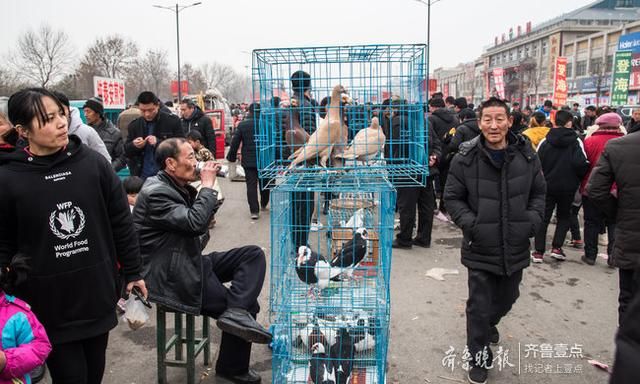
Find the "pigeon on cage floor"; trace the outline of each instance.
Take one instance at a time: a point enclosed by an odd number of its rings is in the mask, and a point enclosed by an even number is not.
[[[303,147],[308,140],[310,136],[301,126],[299,119],[299,112],[292,108],[298,107],[299,103],[297,99],[291,98],[291,108],[286,109],[288,113],[283,114],[284,136],[285,140],[292,153]]]
[[[358,318],[355,326],[349,329],[353,337],[354,345],[356,352],[361,352],[375,348],[376,342],[375,336],[376,334],[376,329],[381,327],[380,320],[373,316],[369,316],[365,313],[363,313],[364,316]]]
[[[340,144],[348,134],[348,129],[343,120],[340,111],[342,96],[346,91],[342,85],[336,85],[332,91],[331,100],[326,117],[321,119],[318,127],[309,138],[305,145],[292,154],[288,159],[293,159],[289,167],[290,170],[297,165],[308,160],[317,158],[324,150],[329,149],[322,156],[320,163],[321,166],[326,167],[326,161],[331,153],[332,147],[336,144]]]
[[[317,343],[312,346],[312,354],[309,363],[309,373],[312,383],[317,384],[336,384],[335,371],[332,363],[325,351],[327,351],[322,343]]]
[[[361,227],[354,232],[353,238],[345,243],[336,257],[331,261],[331,267],[334,267],[339,273],[335,274],[335,277],[330,278],[333,281],[340,281],[344,277],[351,279],[354,271],[364,259],[367,254],[368,248],[368,237],[367,228]]]
[[[354,346],[353,339],[346,328],[340,328],[338,331],[337,341],[330,347],[330,356],[333,366],[336,379],[336,384],[343,384],[350,383],[352,370],[353,359],[356,351]]]
[[[383,151],[386,138],[379,123],[378,118],[373,117],[371,121],[371,125],[365,129],[361,129],[355,136],[348,147],[343,152],[334,156],[346,160],[353,160],[366,161],[376,157]]]
[[[311,296],[315,296],[315,287],[320,291],[328,287],[330,280],[340,272],[332,268],[330,263],[328,263],[325,257],[320,254],[315,252],[306,246],[299,246],[296,262],[296,272],[300,280],[306,284],[315,286],[310,288],[309,295]]]

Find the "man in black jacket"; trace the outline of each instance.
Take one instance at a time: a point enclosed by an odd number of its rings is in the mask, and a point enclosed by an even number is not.
[[[218,318],[217,326],[223,330],[216,370],[217,374],[238,383],[260,383],[260,377],[249,366],[251,343],[269,343],[272,335],[254,320],[260,308],[257,299],[262,288],[265,274],[265,254],[258,246],[248,246],[202,255],[204,245],[201,236],[208,234],[208,226],[217,205],[217,194],[213,187],[219,166],[212,162],[207,162],[200,173],[201,187],[199,194],[189,183],[196,180],[196,162],[193,149],[184,138],[171,138],[158,145],[156,157],[161,170],[156,176],[148,179],[140,192],[133,212],[134,222],[138,232],[143,263],[143,274],[148,280],[149,299],[161,305],[187,313]],[[230,288],[223,286],[228,282],[232,282]]]
[[[84,114],[88,125],[95,129],[102,140],[111,158],[111,163],[115,171],[118,172],[126,166],[126,157],[124,151],[123,137],[119,129],[109,120],[105,119],[103,102],[100,97],[94,97],[87,100],[83,107]]]
[[[481,134],[476,115],[471,109],[465,108],[460,111],[458,115],[462,122],[456,129],[455,133],[451,139],[447,150],[450,152],[456,153],[459,147],[462,143],[473,139]]]
[[[467,321],[467,345],[473,359],[468,380],[473,383],[485,383],[487,378],[487,368],[493,363],[489,342],[496,343],[500,340],[497,325],[501,318],[507,314],[519,295],[519,285],[522,278],[522,270],[529,265],[529,238],[533,236],[542,222],[544,207],[545,183],[539,160],[529,142],[522,137],[508,131],[512,122],[507,105],[502,100],[492,97],[480,106],[480,124],[482,135],[461,145],[459,152],[453,159],[444,194],[445,202],[453,220],[463,231],[462,262],[468,269],[469,296],[466,309]]]
[[[555,119],[556,125],[539,144],[538,152],[547,186],[544,221],[535,237],[535,250],[532,254],[532,262],[541,264],[546,247],[546,236],[549,223],[555,208],[557,216],[557,223],[552,242],[550,256],[557,260],[565,260],[566,256],[562,248],[568,230],[570,226],[570,213],[575,194],[584,176],[590,167],[582,143],[573,127],[573,115],[568,111],[562,110],[557,112]]]
[[[454,111],[445,107],[445,103],[443,99],[439,98],[432,98],[429,102],[429,115],[428,119],[429,125],[429,129],[434,131],[441,142],[443,148],[447,148],[456,129],[459,124],[459,119]],[[436,191],[442,196],[449,168],[449,161],[443,158],[439,160],[438,167],[439,173],[437,178]],[[442,214],[446,212],[442,197],[441,198],[439,209]]]
[[[260,208],[265,209],[269,201],[269,189],[264,189],[260,188],[258,181],[257,156],[254,135],[254,124],[259,120],[260,108],[259,104],[254,103],[249,106],[247,118],[242,121],[235,130],[227,157],[227,161],[234,163],[237,159],[237,152],[242,143],[241,156],[241,164],[245,171],[245,179],[247,190],[247,200],[249,205],[251,217],[254,220],[259,218],[259,212]],[[257,190],[260,189],[260,203],[259,205]]]
[[[141,115],[130,123],[128,129],[128,134],[125,146],[125,152],[128,158],[130,171],[132,175],[140,177],[144,179],[155,175],[158,171],[158,166],[155,161],[155,149],[163,140],[173,137],[184,137],[185,135],[182,129],[179,118],[172,114],[161,111],[159,99],[151,91],[145,91],[138,96],[136,104],[138,105]]]
[[[216,138],[210,117],[206,116],[200,108],[190,99],[185,99],[180,102],[181,120],[182,127],[185,135],[193,129],[199,132],[203,139],[202,143],[215,157],[216,149]]]

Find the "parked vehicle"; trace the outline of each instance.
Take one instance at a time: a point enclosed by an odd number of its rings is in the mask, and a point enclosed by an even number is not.
[[[225,115],[224,110],[218,109],[212,110],[204,110],[205,115],[212,119],[212,125],[215,133],[216,139],[216,152],[214,155],[216,159],[223,159],[225,150],[225,129],[224,131],[225,123]]]

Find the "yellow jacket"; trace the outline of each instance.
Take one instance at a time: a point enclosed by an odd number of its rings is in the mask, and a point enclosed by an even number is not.
[[[532,128],[527,128],[522,134],[528,137],[535,151],[539,144],[546,136],[550,129],[551,128],[545,127],[536,127]]]

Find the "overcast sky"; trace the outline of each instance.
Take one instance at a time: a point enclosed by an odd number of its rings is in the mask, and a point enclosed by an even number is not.
[[[201,0],[202,4],[180,12],[181,60],[197,65],[210,61],[226,63],[243,72],[250,61],[249,51],[258,48],[340,45],[380,43],[421,43],[426,41],[427,6],[412,0],[324,0],[319,1],[293,0]],[[96,37],[117,33],[133,39],[142,48],[161,48],[167,51],[172,68],[176,66],[176,36],[175,13],[152,7],[153,3],[172,7],[176,3],[160,0],[111,0],[103,1],[83,0],[0,0],[0,54],[4,57],[14,48],[19,35],[30,28],[36,28],[43,23],[66,30],[79,57]],[[441,0],[431,6],[431,68],[454,66],[477,58],[486,46],[493,44],[494,37],[531,20],[534,25],[592,2],[587,0]],[[180,1],[185,5],[194,1]]]

